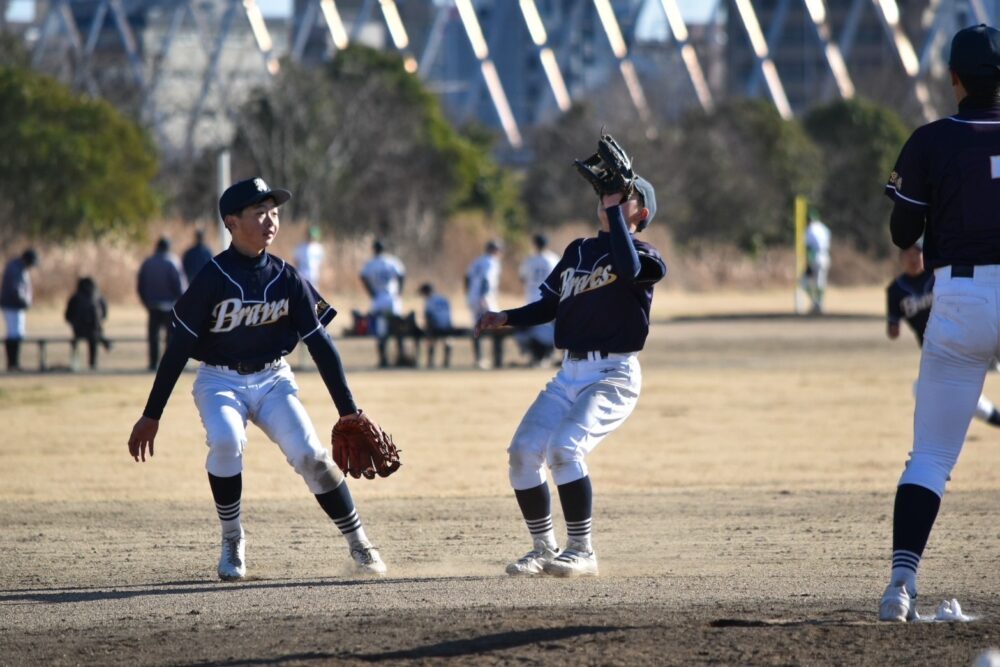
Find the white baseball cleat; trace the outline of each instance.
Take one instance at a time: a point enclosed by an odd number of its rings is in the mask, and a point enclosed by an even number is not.
[[[890,584],[884,592],[879,605],[879,620],[889,622],[905,622],[919,619],[915,604],[916,596],[911,597],[904,585],[898,585]]]
[[[534,548],[515,562],[509,564],[506,568],[506,574],[513,576],[533,576],[543,574],[543,569],[545,565],[555,559],[559,553],[558,547],[551,549],[543,541],[534,541]]]
[[[223,537],[222,542],[220,559],[218,565],[218,577],[224,581],[232,581],[244,579],[246,573],[245,554],[245,540],[244,535],[233,537]]]
[[[545,573],[553,576],[564,577],[598,576],[598,568],[595,551],[585,551],[568,545],[565,550],[550,562],[544,565],[543,569]]]
[[[355,564],[356,571],[361,574],[372,575],[385,575],[388,569],[382,560],[378,551],[375,547],[369,544],[353,545],[350,550],[350,554]]]

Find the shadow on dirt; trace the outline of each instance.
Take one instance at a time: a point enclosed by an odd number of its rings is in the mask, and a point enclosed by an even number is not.
[[[570,626],[557,628],[537,628],[484,635],[468,639],[448,641],[397,651],[353,655],[352,658],[373,662],[385,660],[408,660],[441,657],[459,657],[518,647],[533,644],[563,640],[588,635],[596,635],[632,629],[628,627],[602,626]]]

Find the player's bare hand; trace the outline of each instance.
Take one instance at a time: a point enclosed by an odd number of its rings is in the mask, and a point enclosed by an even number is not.
[[[146,452],[148,447],[149,456],[152,457],[154,452],[154,442],[158,429],[159,421],[143,416],[136,423],[133,428],[128,443],[129,450],[130,454],[137,462],[146,460]]]
[[[484,331],[499,328],[505,325],[507,321],[507,314],[504,312],[487,311],[481,316],[476,324],[474,331],[474,336],[477,337]]]

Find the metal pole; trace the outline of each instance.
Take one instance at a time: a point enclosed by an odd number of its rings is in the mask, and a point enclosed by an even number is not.
[[[229,149],[224,149],[219,152],[217,163],[217,178],[218,194],[220,198],[225,190],[231,185],[231,155]],[[219,233],[220,251],[224,250],[229,247],[231,241],[231,237],[220,216],[218,223]]]

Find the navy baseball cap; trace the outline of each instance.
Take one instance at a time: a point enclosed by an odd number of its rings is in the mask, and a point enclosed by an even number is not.
[[[1000,31],[985,24],[981,24],[963,29],[957,32],[952,41],[949,62],[950,69],[960,74],[973,77],[992,77],[1000,74]]]
[[[635,183],[635,187],[642,197],[644,206],[648,209],[649,213],[645,220],[642,221],[637,228],[637,231],[641,231],[652,221],[657,209],[655,191],[651,183],[641,176],[637,176]]]
[[[256,177],[240,181],[227,188],[219,199],[219,212],[223,219],[228,215],[237,215],[245,208],[271,198],[280,206],[290,200],[292,195],[288,190],[279,188],[271,189],[261,177]]]

